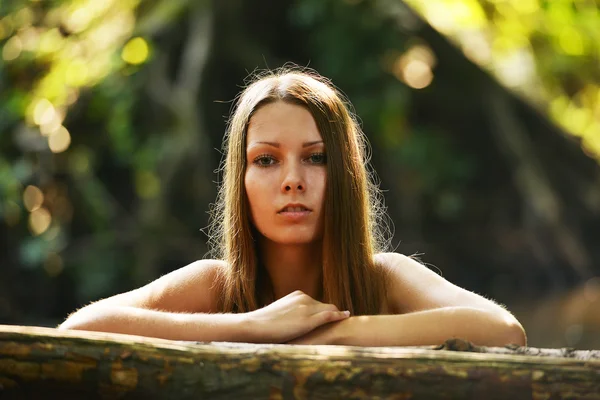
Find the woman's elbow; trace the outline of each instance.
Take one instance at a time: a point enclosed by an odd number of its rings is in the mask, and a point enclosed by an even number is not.
[[[64,321],[59,325],[55,328],[58,330],[84,330],[86,325],[82,323],[81,319],[74,315],[71,315]]]
[[[511,344],[521,346],[527,346],[527,338],[525,330],[519,322],[515,320],[514,322],[509,322],[508,325],[506,336],[507,345]]]
[[[89,306],[81,309],[69,315],[56,329],[61,330],[97,330],[98,321],[102,316],[102,310],[97,307],[94,307],[93,310]]]

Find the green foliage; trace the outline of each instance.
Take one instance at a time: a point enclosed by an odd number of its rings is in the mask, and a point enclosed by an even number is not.
[[[467,0],[406,0],[413,6],[436,28],[453,39],[470,59],[490,71],[503,83],[546,110],[550,117],[574,136],[580,137],[583,151],[600,161],[600,77],[598,70],[600,59],[600,2],[593,0],[488,0],[483,1]]]
[[[447,133],[432,123],[424,127],[409,114],[412,104],[413,89],[399,79],[395,65],[416,44],[427,49],[427,44],[406,34],[394,16],[408,11],[374,1],[347,2],[314,0],[298,2],[291,19],[307,30],[311,46],[317,49],[311,64],[319,71],[330,78],[349,95],[363,124],[366,133],[381,154],[380,158],[397,170],[410,171],[415,186],[425,195],[434,198],[441,192],[459,193],[472,176],[475,167],[473,160],[454,148],[446,137]],[[442,214],[447,216],[458,212],[460,195],[444,196]],[[330,23],[334,16],[336,24]]]
[[[202,254],[203,237],[197,233],[210,202],[214,201],[212,166],[207,160],[221,140],[223,126],[206,121],[222,120],[226,116],[202,115],[215,103],[233,98],[243,77],[235,74],[256,69],[255,60],[275,58],[279,61],[306,57],[306,64],[331,79],[351,99],[362,126],[374,148],[373,162],[398,199],[404,194],[424,209],[428,203],[441,221],[461,221],[467,209],[467,188],[481,169],[481,159],[456,143],[471,140],[448,121],[456,112],[453,89],[440,85],[436,54],[430,44],[416,36],[420,23],[402,1],[364,0],[300,0],[269,9],[270,15],[297,36],[296,41],[270,29],[269,21],[258,27],[255,2],[213,4],[183,0],[84,0],[0,2],[0,219],[9,235],[4,239],[14,266],[59,279],[67,275],[76,288],[79,304],[148,282],[168,268]],[[600,92],[597,71],[600,37],[597,8],[591,2],[549,1],[407,0],[436,28],[455,40],[467,57],[490,70],[507,85],[521,91],[575,135],[582,136],[585,150],[593,154],[600,131],[598,120]],[[203,52],[184,52],[197,21],[188,22],[193,8],[201,16],[212,16],[209,67],[203,74],[197,88],[181,86],[181,66]],[[428,114],[437,95],[445,105],[432,118]],[[44,197],[40,203],[34,194],[26,200],[27,188],[39,188]],[[187,109],[180,105],[185,98],[198,102]],[[214,91],[196,95],[200,88]]]
[[[114,225],[122,210],[121,180],[127,181],[127,177],[104,169],[107,164],[121,165],[124,172],[136,175],[136,167],[147,170],[155,167],[157,161],[152,152],[144,151],[132,157],[141,146],[139,127],[133,127],[140,90],[134,74],[143,67],[128,65],[129,60],[143,63],[148,57],[139,44],[122,53],[133,33],[137,1],[101,2],[78,0],[47,2],[18,1],[2,5],[0,25],[0,147],[6,156],[0,159],[0,211],[2,219],[19,238],[17,255],[20,265],[57,277],[65,267],[74,276],[81,288],[81,298],[87,301],[114,286],[116,269],[123,268],[126,257],[118,247],[122,245],[114,232]],[[39,204],[29,205],[24,191],[27,186],[40,189],[43,197]]]

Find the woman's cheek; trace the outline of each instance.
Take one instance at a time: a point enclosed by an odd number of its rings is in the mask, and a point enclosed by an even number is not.
[[[258,211],[266,206],[266,201],[270,196],[268,190],[268,179],[262,174],[258,174],[253,170],[248,170],[245,177],[245,181],[246,191],[251,208],[254,211]]]
[[[317,170],[314,170],[310,177],[310,181],[313,185],[315,189],[317,189],[320,193],[322,197],[324,194],[326,183],[326,172],[325,168],[321,168]]]

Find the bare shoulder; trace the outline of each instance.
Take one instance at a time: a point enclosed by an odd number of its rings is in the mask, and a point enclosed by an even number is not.
[[[220,279],[227,265],[224,261],[207,259],[196,261],[188,265],[173,271],[135,290],[106,299],[97,303],[114,303],[164,311],[188,313],[201,312],[216,312],[217,299],[220,294]]]
[[[380,253],[375,256],[375,260],[383,269],[387,277],[388,299],[389,307],[397,314],[434,309],[445,307],[472,307],[500,313],[507,313],[503,307],[484,297],[453,284],[414,258],[397,253]]]
[[[387,253],[379,253],[374,256],[375,263],[379,265],[383,272],[386,280],[388,307],[392,313],[400,314],[415,311],[425,308],[423,304],[416,304],[416,299],[424,294],[418,292],[423,284],[429,281],[429,286],[432,280],[443,279],[425,266],[419,262],[412,258],[402,254],[393,252]],[[432,277],[431,273],[437,277]]]

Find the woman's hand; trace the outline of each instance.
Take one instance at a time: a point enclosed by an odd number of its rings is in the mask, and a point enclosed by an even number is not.
[[[323,325],[331,322],[343,320],[349,317],[349,312],[342,312],[334,305],[319,302],[303,292],[298,290],[260,309],[247,313],[247,319],[255,342],[270,343],[285,343],[306,334]]]
[[[340,330],[344,330],[345,326],[343,324],[352,321],[350,318],[344,320],[330,323],[323,325],[304,335],[293,339],[286,344],[305,345],[338,345]]]

